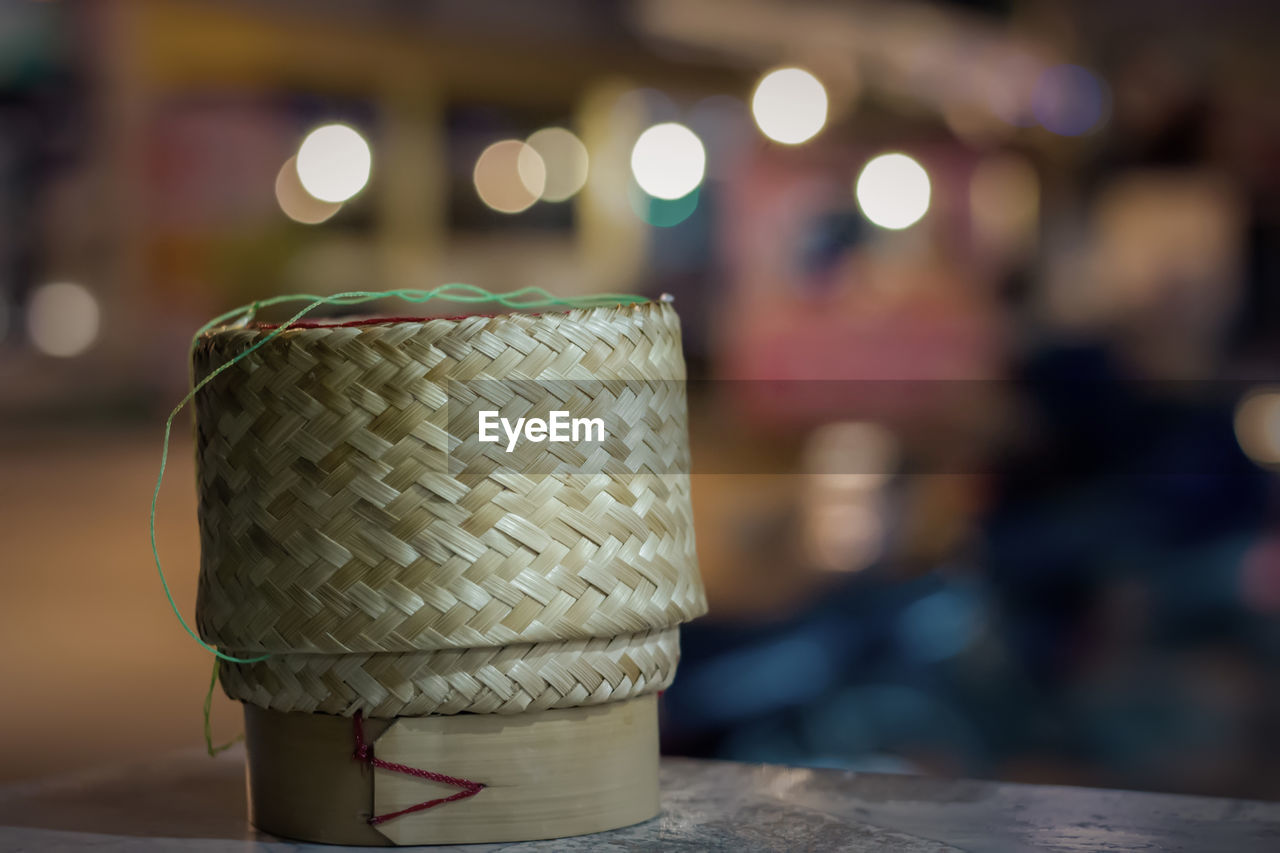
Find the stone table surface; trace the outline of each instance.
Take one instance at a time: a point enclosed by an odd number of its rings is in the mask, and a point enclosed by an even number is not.
[[[1088,851],[1127,850],[1228,852],[1280,851],[1280,803],[1274,803],[1068,787],[1010,784],[680,759],[662,760],[663,814],[634,827],[577,838],[519,844],[493,844],[435,848],[470,853],[497,851],[801,851]],[[241,749],[211,759],[201,753],[181,753],[146,763],[0,788],[0,850],[211,851],[333,851],[341,848],[285,841],[256,832],[247,824]]]

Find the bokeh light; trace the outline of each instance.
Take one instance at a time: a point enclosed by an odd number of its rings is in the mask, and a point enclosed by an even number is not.
[[[671,200],[679,199],[692,193],[701,183],[705,174],[706,162],[705,150],[699,138],[688,128],[673,121],[650,127],[641,134],[632,149],[631,162],[632,173],[642,190],[655,198]]]
[[[584,144],[569,130],[557,127],[551,127],[537,131],[526,140],[526,144],[540,157],[545,167],[545,186],[540,196],[542,200],[550,202],[564,201],[575,195],[586,183],[589,170],[588,152]]]
[[[857,491],[880,487],[887,482],[898,459],[898,442],[893,433],[880,424],[869,422],[845,421],[825,424],[815,429],[807,439],[803,450],[804,469],[807,473],[821,476],[826,487]]]
[[[1078,136],[1098,128],[1107,118],[1110,108],[1110,93],[1105,83],[1091,71],[1075,65],[1057,65],[1044,70],[1037,79],[1032,97],[1032,111],[1037,121],[1046,129],[1056,134],[1066,136]]]
[[[306,191],[299,178],[296,165],[296,157],[291,157],[283,165],[277,175],[275,183],[275,195],[280,208],[290,219],[303,224],[319,224],[329,219],[341,209],[342,203],[321,201]]]
[[[1269,387],[1254,390],[1245,395],[1237,405],[1234,420],[1235,433],[1241,449],[1251,460],[1262,466],[1280,466],[1280,388]]]
[[[916,160],[902,153],[888,153],[876,157],[869,161],[858,176],[855,186],[855,196],[864,215],[873,223],[886,229],[899,230],[911,226],[924,216],[928,209],[931,196],[931,188],[928,174]]]
[[[340,203],[352,198],[366,186],[371,173],[372,155],[367,141],[353,128],[340,124],[331,124],[314,129],[302,142],[296,157],[296,169],[302,185],[308,193],[320,201]]]
[[[700,191],[696,190],[682,197],[675,199],[663,199],[650,196],[637,186],[631,185],[628,196],[632,209],[638,217],[654,227],[669,228],[683,223],[696,211],[699,201]]]
[[[100,312],[98,300],[86,287],[75,283],[56,282],[40,286],[33,293],[27,308],[26,319],[27,331],[33,345],[43,353],[57,357],[70,357],[78,355],[90,348],[99,336]]]
[[[519,140],[509,139],[493,143],[483,151],[477,160],[473,174],[474,183],[478,196],[487,206],[496,211],[511,214],[522,212],[538,201],[546,189],[547,169],[543,159],[533,147]]]
[[[763,77],[758,84],[752,97],[752,113],[761,132],[774,141],[792,145],[802,143],[814,137],[825,125],[828,112],[828,97],[825,87],[813,74],[800,68],[791,67],[774,70]]]
[[[806,477],[801,510],[801,540],[807,561],[817,568],[829,571],[859,571],[872,564],[882,553],[886,530],[883,490],[897,461],[897,440],[884,426],[867,422],[836,422],[816,428],[806,441],[803,455]]]

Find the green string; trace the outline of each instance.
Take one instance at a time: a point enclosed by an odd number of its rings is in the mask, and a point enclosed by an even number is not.
[[[211,711],[213,697],[217,682],[221,660],[215,656],[213,660],[212,678],[203,705],[203,719],[205,744],[209,756],[214,757],[220,753],[227,750],[244,739],[244,733],[240,734],[223,744],[215,747],[212,740]]]
[[[388,298],[419,304],[436,299],[468,304],[493,303],[512,309],[527,310],[552,307],[580,308],[628,304],[645,301],[645,297],[629,294],[600,294],[578,297],[558,297],[539,287],[527,287],[504,293],[493,293],[475,285],[451,282],[431,290],[400,289],[385,291],[352,291],[326,296],[307,294],[281,295],[249,303],[221,314],[200,327],[192,337],[190,352],[194,351],[201,336],[215,328],[227,325],[245,325],[253,320],[260,309],[286,303],[307,302],[305,306],[247,348],[211,371],[195,383],[169,414],[165,422],[160,466],[150,507],[149,524],[150,543],[155,564],[167,601],[182,627],[195,642],[215,656],[213,676],[204,705],[204,729],[206,745],[211,756],[232,746],[239,738],[217,748],[213,747],[210,719],[212,699],[221,660],[236,663],[254,663],[267,659],[271,654],[243,658],[230,655],[203,641],[187,622],[173,596],[161,563],[156,538],[156,517],[158,500],[167,464],[173,422],[181,412],[208,383],[250,354],[286,331],[314,310],[325,305],[351,306]]]

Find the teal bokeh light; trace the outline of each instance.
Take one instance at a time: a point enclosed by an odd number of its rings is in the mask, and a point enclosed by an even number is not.
[[[629,200],[634,213],[647,223],[655,227],[668,228],[678,225],[686,220],[694,213],[698,206],[700,190],[696,189],[686,195],[676,199],[668,200],[651,196],[633,182],[629,189]]]

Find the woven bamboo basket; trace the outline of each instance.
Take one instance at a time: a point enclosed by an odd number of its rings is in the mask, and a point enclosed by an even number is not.
[[[350,843],[447,843],[547,838],[621,826],[656,814],[656,693],[672,682],[679,654],[678,625],[706,612],[695,556],[687,461],[687,422],[678,318],[669,303],[654,302],[537,314],[299,324],[267,340],[267,326],[214,330],[199,339],[193,357],[197,380],[239,357],[196,394],[201,568],[196,620],[203,640],[238,658],[267,657],[254,663],[223,664],[220,681],[229,696],[246,704],[253,817],[261,829],[311,840]],[[564,409],[610,414],[608,436],[586,450],[561,443],[525,441],[516,452],[482,439],[476,415],[485,408],[513,421]],[[483,787],[384,822],[382,813],[448,785],[435,775]],[[374,740],[353,763],[353,726]],[[622,785],[619,758],[643,769]],[[377,761],[427,773],[385,771]]]

